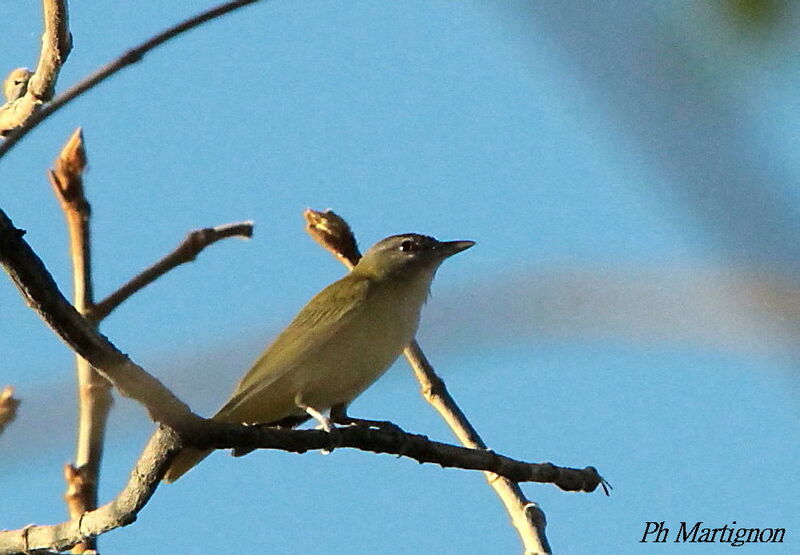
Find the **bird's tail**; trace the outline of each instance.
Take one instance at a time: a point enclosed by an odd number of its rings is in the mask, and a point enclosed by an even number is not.
[[[172,483],[191,469],[211,453],[214,449],[183,448],[175,457],[171,462],[162,480],[166,483]],[[216,421],[231,422],[237,422],[241,420],[230,410],[233,402],[229,401],[226,405],[219,410],[211,419]]]
[[[192,468],[213,451],[212,449],[201,450],[194,448],[185,448],[178,453],[176,457],[172,460],[170,465],[163,478],[164,483],[171,483],[175,481]]]

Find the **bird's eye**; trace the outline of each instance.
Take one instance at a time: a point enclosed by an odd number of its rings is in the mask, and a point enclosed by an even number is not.
[[[409,239],[405,239],[407,240],[402,241],[399,248],[402,252],[412,252],[418,250],[418,245],[413,241]]]

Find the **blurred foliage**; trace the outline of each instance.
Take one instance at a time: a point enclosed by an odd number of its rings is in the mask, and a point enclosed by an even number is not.
[[[784,18],[791,4],[788,0],[726,0],[721,3],[739,26],[752,32],[768,32],[775,29]]]

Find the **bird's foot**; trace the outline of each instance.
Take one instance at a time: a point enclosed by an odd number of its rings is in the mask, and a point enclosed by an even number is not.
[[[331,421],[338,425],[345,426],[359,426],[377,429],[386,432],[397,434],[404,434],[403,430],[398,426],[392,422],[380,420],[373,420],[350,417],[347,413],[347,404],[341,404],[331,407],[330,416]]]
[[[356,418],[348,416],[332,417],[332,420],[335,424],[345,426],[360,426],[375,429],[386,432],[396,434],[404,434],[403,430],[398,426],[392,422],[388,421]]]
[[[393,437],[394,441],[400,445],[400,450],[397,456],[402,456],[406,451],[408,437],[405,431],[397,425],[389,421],[354,418],[347,415],[345,406],[338,406],[331,409],[331,420],[341,426],[360,426],[369,429],[375,429],[389,434]]]
[[[300,403],[296,404],[315,420],[319,423],[318,429],[322,429],[328,433],[329,443],[328,447],[322,450],[322,454],[329,454],[337,447],[341,445],[341,434],[331,420],[322,413],[310,406]]]

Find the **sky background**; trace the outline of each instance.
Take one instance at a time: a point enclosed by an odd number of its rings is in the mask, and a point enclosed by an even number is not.
[[[524,1],[273,1],[246,8],[169,43],[57,113],[0,161],[0,203],[67,292],[72,287],[64,220],[45,174],[75,126],[84,128],[90,167],[85,181],[92,206],[96,293],[102,297],[173,248],[190,229],[248,219],[256,221],[254,239],[221,242],[141,292],[103,322],[103,332],[201,414],[212,414],[267,343],[310,297],[345,271],[303,232],[302,210],[332,208],[349,220],[364,248],[386,235],[411,231],[478,244],[441,267],[417,338],[490,448],[518,459],[578,467],[593,465],[615,486],[612,495],[565,493],[550,485],[526,484],[523,490],[547,513],[549,541],[556,553],[649,553],[654,547],[639,543],[647,521],[787,528],[785,544],[746,547],[751,554],[800,552],[800,486],[795,478],[800,418],[800,55],[800,8],[788,2],[761,2],[765,10],[748,11],[743,3]],[[330,455],[259,452],[238,460],[217,453],[174,485],[160,487],[135,524],[101,536],[103,553],[221,553],[263,549],[276,553],[515,553],[520,545],[507,517],[481,475],[341,449]],[[62,465],[73,458],[75,407],[71,353],[27,307],[8,280],[0,285],[0,385],[13,384],[23,401],[18,418],[0,438],[0,529],[64,520]],[[72,5],[70,20],[75,46],[57,84],[60,90],[162,29],[211,5],[200,1],[116,3],[88,0]],[[388,420],[438,440],[453,441],[402,361],[352,405],[353,415]],[[115,403],[100,495],[107,502],[120,488],[153,427],[140,407],[124,398]],[[40,3],[6,0],[0,7],[0,72],[36,64],[41,36]],[[701,553],[726,552],[727,544],[692,546]]]

